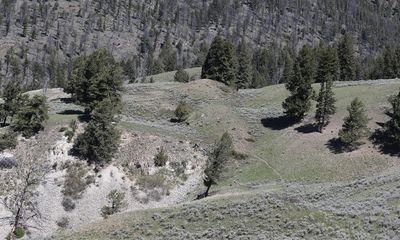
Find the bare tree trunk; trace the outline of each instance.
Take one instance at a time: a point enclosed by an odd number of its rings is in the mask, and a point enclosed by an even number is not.
[[[17,211],[14,222],[13,230],[14,228],[13,233],[15,230],[18,226],[20,218],[20,213],[21,209],[20,207]]]
[[[207,185],[207,188],[204,194],[204,197],[208,197],[208,194],[211,187],[211,183],[208,187]]]

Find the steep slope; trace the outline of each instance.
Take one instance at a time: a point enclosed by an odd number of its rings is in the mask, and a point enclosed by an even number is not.
[[[3,81],[18,78],[30,88],[63,86],[71,71],[73,59],[77,56],[87,53],[99,48],[105,48],[112,52],[118,59],[129,60],[127,67],[134,77],[149,75],[149,71],[159,64],[157,60],[160,50],[171,43],[171,49],[165,51],[171,55],[172,66],[164,66],[166,71],[175,70],[173,65],[194,66],[201,65],[207,50],[207,45],[218,32],[236,42],[243,38],[255,48],[273,45],[296,48],[305,43],[316,43],[321,39],[332,41],[340,37],[343,32],[350,32],[361,46],[359,50],[361,54],[375,51],[384,45],[395,42],[399,35],[399,7],[396,0],[390,1],[339,0],[333,1],[326,0],[322,1],[308,0],[298,2],[282,0],[276,1],[218,0],[196,1],[147,0],[83,1],[73,0],[45,1],[3,0],[0,5],[0,52],[2,67],[0,71]],[[9,57],[14,55],[9,51],[12,47],[17,58],[13,60]]]

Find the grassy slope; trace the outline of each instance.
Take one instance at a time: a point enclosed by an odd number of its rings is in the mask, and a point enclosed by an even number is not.
[[[150,82],[150,79],[153,78],[154,82],[173,82],[176,71],[170,71],[172,72],[167,72],[154,75],[146,77],[146,82]],[[184,70],[189,74],[190,77],[196,76],[194,77],[199,78],[201,74],[201,67],[196,67],[194,68],[189,68]]]
[[[358,97],[365,103],[370,119],[370,128],[374,129],[379,126],[375,123],[384,121],[385,117],[384,111],[388,106],[387,100],[389,96],[395,94],[400,86],[400,81],[392,84],[378,85],[363,85],[335,88],[335,92],[337,100],[337,112],[332,119],[331,123],[323,134],[317,133],[301,133],[294,129],[309,124],[313,119],[279,131],[268,128],[258,129],[263,133],[257,140],[251,153],[263,159],[276,170],[275,174],[271,174],[271,168],[266,164],[255,158],[249,160],[242,172],[236,177],[242,182],[262,180],[273,178],[283,178],[289,180],[305,180],[318,181],[325,180],[330,181],[362,176],[389,166],[398,160],[381,154],[368,143],[358,151],[351,153],[333,154],[327,146],[329,140],[336,137],[341,126],[343,117],[347,114],[346,108],[354,97]],[[282,86],[274,86],[257,92],[256,97],[249,98],[244,102],[245,107],[262,108],[279,107],[287,93]]]
[[[400,233],[398,228],[399,224],[397,220],[400,203],[394,199],[396,195],[392,190],[398,185],[399,175],[375,179],[369,178],[365,180],[348,183],[337,183],[327,186],[318,185],[312,186],[295,185],[278,188],[274,185],[265,186],[212,197],[199,201],[181,205],[167,209],[156,209],[116,215],[104,221],[90,224],[81,228],[76,232],[63,233],[58,239],[195,239],[371,239],[378,238],[395,239],[396,234]]]
[[[250,231],[261,232],[269,228],[270,239],[294,233],[302,235],[301,230],[308,226],[322,225],[326,228],[340,229],[329,233],[339,239],[345,239],[359,233],[350,227],[363,221],[364,214],[338,216],[327,209],[310,207],[291,200],[292,196],[285,200],[281,197],[293,194],[280,190],[301,182],[309,184],[305,189],[315,189],[317,196],[324,190],[327,194],[338,193],[331,198],[337,198],[342,195],[344,199],[353,198],[351,202],[363,201],[376,193],[376,187],[372,186],[367,189],[361,189],[356,195],[325,187],[339,181],[346,182],[383,172],[398,164],[399,158],[382,154],[369,143],[363,146],[360,150],[350,153],[335,154],[326,146],[329,140],[336,137],[346,113],[346,107],[356,95],[366,104],[368,113],[371,118],[370,124],[371,130],[378,127],[377,123],[385,120],[384,110],[388,107],[387,98],[396,93],[400,87],[400,81],[391,81],[384,84],[360,82],[353,86],[335,88],[338,110],[324,134],[299,132],[296,128],[313,122],[311,118],[302,123],[283,129],[277,130],[268,125],[263,126],[257,114],[243,115],[241,109],[248,109],[261,112],[262,117],[274,119],[281,113],[281,103],[288,94],[282,84],[257,90],[246,90],[241,92],[241,101],[235,100],[236,104],[217,101],[211,101],[203,106],[193,115],[190,126],[206,138],[215,139],[217,128],[236,132],[235,123],[244,124],[243,128],[253,132],[253,141],[249,142],[244,151],[248,154],[249,158],[235,162],[226,173],[226,179],[214,188],[214,193],[228,194],[228,197],[219,196],[200,202],[169,209],[150,210],[124,214],[99,223],[90,224],[77,232],[65,233],[61,239],[135,239],[139,237],[154,239],[156,235],[162,239],[162,233],[178,234],[174,238],[190,239],[189,235],[196,238],[207,238],[207,234],[211,234],[209,238],[214,238],[210,229],[215,229],[215,224],[224,228],[223,233],[230,234],[233,229],[244,230],[251,226]],[[198,115],[209,116],[222,120],[214,124],[197,124]],[[197,208],[201,216],[196,220],[190,219],[185,212]],[[295,230],[286,231],[281,221],[292,222]],[[231,204],[239,207],[238,213],[233,215],[226,211]],[[269,221],[260,215],[255,217],[250,212],[260,211],[269,216],[273,216]],[[388,203],[389,212],[399,207],[398,201]],[[275,194],[271,203],[261,194],[272,192]],[[377,231],[374,223],[367,226],[369,232]],[[322,183],[322,188],[313,186],[312,183]],[[251,190],[250,186],[261,186],[261,189]],[[215,210],[225,217],[215,216]],[[338,201],[334,200],[327,205],[333,205]],[[158,221],[159,215],[164,221]],[[223,113],[215,110],[224,109]],[[200,100],[194,97],[193,102]],[[300,191],[296,187],[293,192]],[[283,179],[286,183],[277,181]],[[210,204],[212,210],[207,209]],[[247,234],[254,236],[254,232]]]

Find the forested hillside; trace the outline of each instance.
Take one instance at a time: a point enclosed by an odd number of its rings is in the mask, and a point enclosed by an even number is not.
[[[265,61],[277,70],[284,65],[284,55],[281,50],[296,51],[305,43],[311,43],[315,45],[322,39],[328,42],[336,41],[345,33],[351,33],[358,48],[357,53],[363,57],[371,53],[379,53],[383,46],[395,42],[400,34],[400,14],[397,0],[388,1],[344,0],[308,0],[294,1],[282,0],[272,1],[250,0],[205,0],[201,1],[149,0],[101,0],[97,1],[85,0],[30,1],[22,0],[2,0],[0,6],[0,29],[1,85],[10,80],[20,80],[27,89],[63,86],[71,73],[73,61],[76,57],[99,48],[107,48],[118,60],[123,60],[124,72],[127,79],[133,80],[148,75],[161,72],[175,70],[179,67],[201,66],[213,38],[218,33],[238,44],[242,39],[252,45],[252,53],[257,53],[261,49],[266,48]],[[279,74],[272,74],[268,82],[275,83],[279,81]]]
[[[400,9],[396,0],[67,0],[0,0],[0,239],[323,239],[396,239],[400,234],[400,43]]]

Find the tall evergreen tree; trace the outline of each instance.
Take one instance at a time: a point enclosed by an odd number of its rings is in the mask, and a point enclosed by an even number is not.
[[[336,111],[335,102],[336,102],[332,88],[333,82],[329,76],[327,80],[326,78],[322,83],[321,81],[321,87],[317,101],[317,106],[316,115],[315,117],[317,121],[319,131],[322,132],[323,128],[328,124],[331,114],[332,116]]]
[[[116,103],[120,101],[120,96],[119,91],[122,90],[122,71],[120,66],[110,54],[106,50],[102,49],[94,52],[88,56],[82,56],[75,61],[73,72],[67,87],[65,90],[67,93],[71,93],[73,101],[78,104],[83,105],[88,111],[92,111],[96,106],[99,103],[105,99],[110,99]]]
[[[89,163],[102,164],[108,163],[112,158],[118,149],[120,134],[113,124],[115,111],[117,108],[115,102],[107,98],[98,104],[91,114],[91,119],[85,129],[84,133],[78,136],[73,146],[72,152],[74,155],[87,160]]]
[[[346,34],[342,39],[338,46],[338,53],[340,69],[340,80],[343,81],[352,81],[356,80],[356,68],[355,53],[352,38],[350,35]]]
[[[255,51],[252,59],[253,71],[253,77],[252,84],[254,88],[258,88],[266,86],[272,84],[272,81],[270,77],[270,73],[268,63],[270,62],[269,59],[271,56],[268,49],[264,48],[263,49],[259,49]]]
[[[315,79],[316,82],[320,82],[320,83],[324,82],[329,78],[333,81],[337,81],[339,76],[338,77],[339,69],[339,62],[337,54],[337,49],[331,46],[321,43],[318,48],[317,54],[318,56],[318,64]]]
[[[9,116],[13,117],[14,115],[21,106],[20,101],[21,96],[22,92],[20,84],[18,81],[9,81],[6,85],[3,91],[3,97],[4,103],[2,107],[3,112],[4,110],[4,114],[3,125],[7,124],[6,123],[8,115]]]
[[[196,59],[194,63],[194,66],[202,66],[204,63],[209,50],[209,45],[207,43],[203,42],[202,42],[199,47],[199,48],[194,50],[194,54],[196,55]]]
[[[251,54],[247,44],[243,39],[242,41],[237,48],[238,62],[239,62],[237,70],[237,87],[238,89],[242,89],[249,88],[251,84],[252,78]]]
[[[233,150],[233,141],[231,135],[227,132],[225,132],[216,146],[212,152],[210,153],[204,174],[205,175],[203,183],[207,188],[203,196],[207,197],[210,189],[212,185],[216,184],[221,177],[221,175],[226,166],[226,164],[232,156]]]
[[[389,101],[392,106],[392,108],[390,112],[389,113],[390,119],[385,125],[385,129],[387,134],[389,138],[396,146],[400,147],[400,91],[398,94],[390,98]]]
[[[396,62],[400,60],[400,59],[398,60],[394,49],[392,47],[388,46],[386,46],[386,47],[383,54],[383,78],[388,78],[386,79],[395,78],[398,76],[398,70],[399,70],[397,66],[399,64]]]
[[[293,67],[294,63],[292,57],[289,53],[286,53],[285,56],[285,61],[284,68],[281,81],[282,83],[286,83],[290,81],[290,80],[293,76]]]
[[[292,93],[283,103],[283,107],[285,110],[285,112],[288,116],[297,120],[302,120],[311,107],[311,101],[315,95],[312,85],[314,78],[315,68],[315,64],[314,53],[309,45],[305,45],[300,52],[298,56],[294,65],[293,74],[290,80],[286,84],[286,88]]]
[[[317,68],[316,62],[316,58],[315,53],[311,46],[307,44],[302,47],[302,48],[299,53],[299,55],[296,61],[299,63],[300,70],[301,74],[305,81],[306,82],[310,84],[314,83],[314,80],[316,72],[316,66]]]
[[[348,150],[355,150],[358,146],[362,144],[360,141],[362,138],[367,136],[369,132],[367,125],[369,121],[364,105],[357,97],[351,103],[351,104],[348,108],[349,115],[344,119],[344,123],[341,130],[339,132],[339,136],[340,140]]]
[[[164,71],[172,71],[176,70],[177,64],[177,56],[176,51],[170,40],[169,36],[167,36],[163,45],[160,52],[159,58],[161,61],[161,66]]]
[[[202,70],[201,77],[215,80],[223,83],[227,85],[236,87],[235,71],[236,69],[235,62],[234,47],[232,43],[228,40],[223,39],[222,37],[218,35],[214,39],[211,45],[205,61],[203,65]]]
[[[45,127],[43,125],[48,118],[48,108],[46,100],[46,97],[39,95],[34,96],[30,99],[27,95],[23,95],[23,97],[20,103],[21,105],[18,110],[11,124],[11,127],[13,131],[22,133],[23,136],[29,138],[33,136]]]
[[[318,48],[317,52],[318,58],[318,64],[316,76],[316,82],[320,82],[321,86],[319,94],[317,99],[317,103],[316,118],[318,126],[318,130],[322,133],[323,128],[329,123],[330,116],[334,114],[336,110],[335,105],[335,101],[334,94],[332,90],[333,80],[338,78],[338,62],[336,49],[323,43],[321,43]]]

